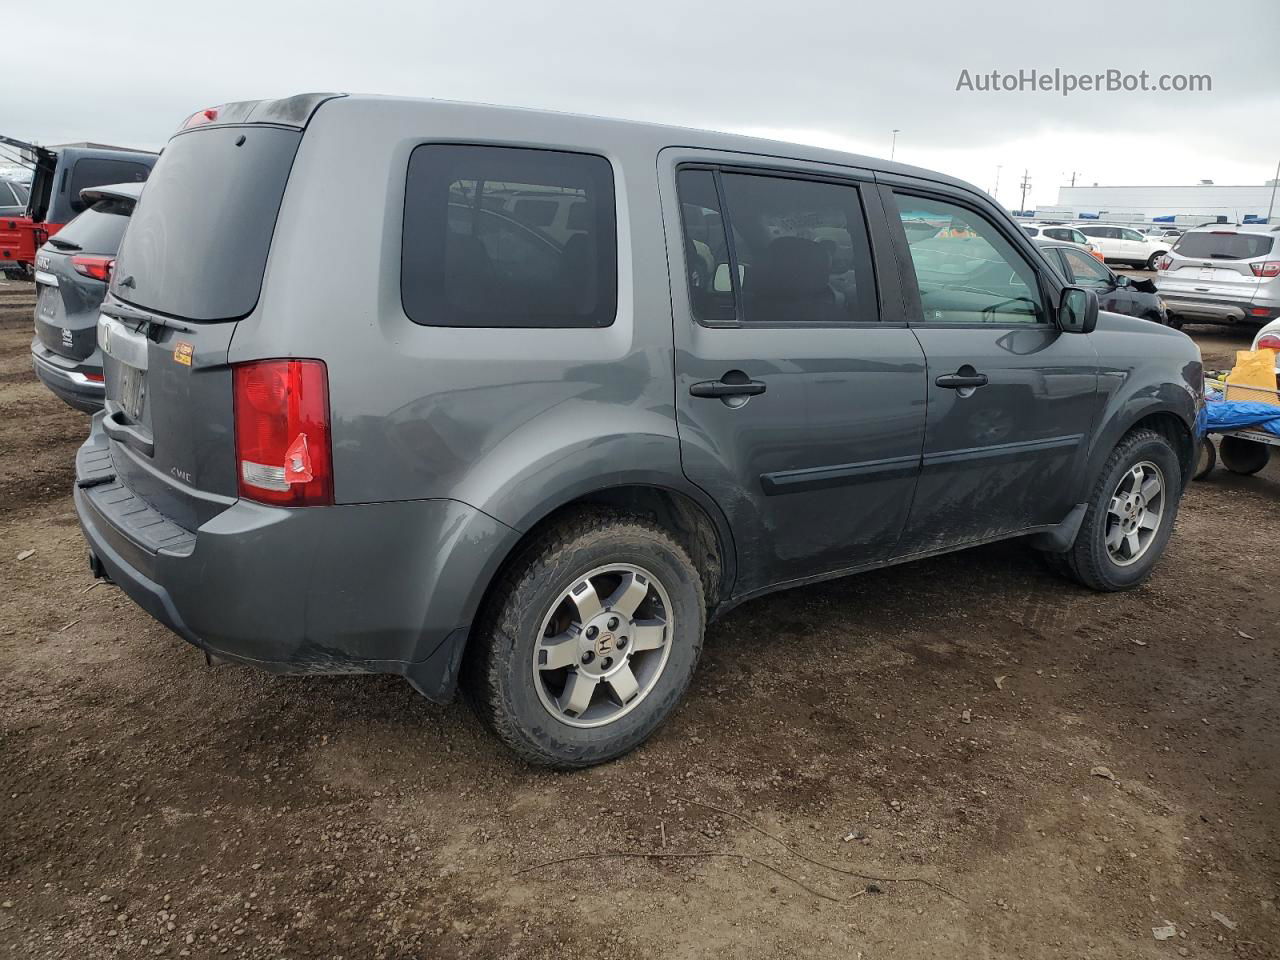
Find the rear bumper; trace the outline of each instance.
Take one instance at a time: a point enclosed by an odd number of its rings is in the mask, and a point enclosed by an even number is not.
[[[91,435],[77,456],[76,510],[90,550],[101,570],[143,609],[187,641],[216,656],[281,673],[344,673],[383,672],[404,675],[428,698],[444,701],[453,695],[463,645],[486,583],[518,535],[511,528],[456,500],[430,500],[294,509],[275,508],[239,500],[195,531],[185,531],[154,511],[115,477],[110,452],[96,417]]]
[[[33,367],[37,376],[51,392],[76,409],[89,413],[95,413],[103,408],[105,388],[103,383],[89,380],[88,374],[102,375],[102,367],[97,351],[85,361],[70,360],[52,352],[37,337],[32,340],[31,350]]]

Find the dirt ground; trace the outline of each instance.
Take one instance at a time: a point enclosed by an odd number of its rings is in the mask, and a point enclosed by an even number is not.
[[[88,421],[46,393],[30,372],[31,286],[0,283],[0,957],[517,958],[1103,958],[1280,956],[1280,596],[1269,584],[1280,522],[1280,468],[1247,479],[1220,471],[1188,492],[1169,552],[1148,585],[1125,595],[1099,596],[1054,579],[1021,544],[1001,545],[773,596],[742,606],[712,627],[691,692],[672,720],[642,749],[607,767],[569,775],[527,769],[503,751],[461,703],[435,707],[394,678],[277,678],[235,666],[207,667],[201,654],[153,622],[112,586],[93,587],[69,497],[73,454]],[[1249,335],[1195,330],[1210,366],[1225,367]]]

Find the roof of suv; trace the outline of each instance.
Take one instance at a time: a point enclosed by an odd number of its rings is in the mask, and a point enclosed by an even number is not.
[[[1215,232],[1252,233],[1263,233],[1280,232],[1280,224],[1273,225],[1269,224],[1254,224],[1209,223],[1188,228],[1184,233],[1211,233]]]
[[[604,130],[627,131],[646,131],[666,145],[737,152],[872,169],[880,172],[927,179],[952,185],[986,196],[984,191],[970,183],[938,172],[892,161],[821,147],[700,129],[575,113],[426,98],[410,98],[360,94],[355,95],[309,94],[288,99],[300,101],[329,96],[327,103],[345,108],[366,104],[375,109],[402,106],[407,110],[424,107],[462,109],[493,114],[508,114],[526,119],[539,116],[576,119]]]

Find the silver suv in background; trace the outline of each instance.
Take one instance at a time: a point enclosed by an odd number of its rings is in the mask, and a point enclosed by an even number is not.
[[[1213,224],[1189,230],[1158,263],[1157,285],[1171,315],[1181,322],[1238,323],[1265,324],[1280,316],[1280,253],[1274,246],[1280,227],[1266,224],[1230,225]]]

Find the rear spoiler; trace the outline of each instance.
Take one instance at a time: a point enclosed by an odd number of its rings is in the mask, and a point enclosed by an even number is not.
[[[119,184],[103,185],[85,188],[80,191],[80,197],[88,206],[104,199],[122,199],[135,201],[139,198],[145,183],[139,182],[128,182]]]
[[[180,127],[179,134],[193,128],[215,125],[265,124],[304,129],[317,108],[326,101],[346,96],[341,93],[309,93],[282,99],[231,102],[197,111],[189,116]]]

